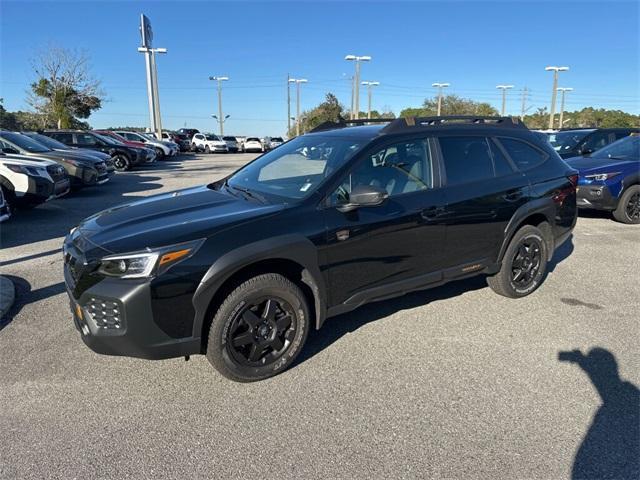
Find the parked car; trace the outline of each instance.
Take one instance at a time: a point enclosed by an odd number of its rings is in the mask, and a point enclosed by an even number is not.
[[[576,172],[517,119],[456,117],[457,122],[442,122],[442,117],[392,120],[389,124],[341,128],[324,125],[264,155],[225,178],[203,186],[153,196],[93,215],[74,228],[64,241],[64,274],[76,326],[85,344],[98,353],[154,359],[203,354],[224,375],[236,381],[255,381],[277,374],[290,366],[302,349],[310,328],[320,328],[327,318],[375,301],[474,275],[487,275],[490,288],[509,299],[528,296],[542,284],[554,250],[570,236],[576,221]],[[313,152],[313,159],[301,153]]]
[[[245,141],[243,151],[248,153],[251,152],[263,152],[264,148],[262,143],[260,139],[256,137],[248,137]]]
[[[203,151],[206,153],[227,153],[228,151],[227,143],[221,138],[213,134],[198,133],[193,136],[192,143],[194,150],[199,151]]]
[[[199,133],[201,132],[197,129],[189,128],[181,128],[177,130],[177,133],[180,134],[185,135],[191,140],[195,134]]]
[[[567,163],[579,172],[577,202],[578,208],[611,211],[615,219],[620,222],[630,224],[640,224],[640,136],[632,135],[617,141],[599,150],[588,157],[576,157],[567,159]]]
[[[555,132],[549,133],[549,139],[551,144],[560,156],[564,159],[582,155],[588,155],[600,149],[613,142],[629,135],[633,132],[640,132],[640,129],[628,128],[581,128],[579,129],[568,129]]]
[[[0,188],[0,223],[1,223],[7,220],[11,217],[11,210],[9,205],[6,201],[4,197],[3,190],[4,189]]]
[[[232,153],[236,153],[240,150],[239,149],[238,143],[236,137],[232,136],[225,136],[221,139],[226,143],[228,151]]]
[[[175,155],[177,152],[175,151],[163,141],[158,140],[153,137],[142,134],[142,133],[126,131],[115,131],[115,133],[130,141],[135,141],[143,143],[149,148],[153,148],[156,152],[158,161],[163,159],[163,158]]]
[[[10,212],[16,207],[33,207],[50,200],[66,195],[70,190],[71,184],[64,167],[53,161],[37,157],[0,153],[0,187],[5,204],[5,209]]]
[[[112,141],[107,138],[91,132],[79,130],[47,130],[42,133],[69,146],[86,149],[90,149],[109,154],[113,158],[113,162],[116,170],[123,171],[131,169],[145,163],[147,160],[146,151],[139,148],[127,146],[118,142]]]
[[[160,139],[157,138],[156,134],[148,132],[149,133],[142,133],[140,134],[152,141],[160,141],[164,145],[170,149],[169,156],[176,156],[179,151],[179,144],[173,141],[174,140]]]
[[[268,138],[267,149],[269,150],[273,149],[283,144],[284,142],[283,138],[281,137],[270,137]]]
[[[242,152],[244,151],[244,144],[246,140],[247,137],[245,136],[235,136],[237,143],[238,143],[239,151]]]
[[[139,148],[144,150],[146,155],[145,163],[152,163],[156,160],[157,154],[155,149],[149,147],[145,144],[141,142],[134,141],[130,141],[119,135],[114,132],[107,130],[95,130],[93,131],[103,137],[108,137],[113,140],[122,144],[132,147]]]
[[[112,157],[107,153],[95,150],[71,147],[48,136],[35,132],[20,132],[23,134],[28,136],[43,145],[55,151],[79,153],[85,156],[89,156],[104,161],[107,168],[108,173],[114,172],[115,168]]]
[[[86,156],[80,153],[64,151],[55,151],[25,135],[15,132],[0,131],[0,145],[4,153],[8,153],[45,158],[53,161],[63,166],[69,176],[72,190],[84,187],[103,184],[109,181],[110,177],[105,162],[94,157]]]
[[[183,152],[187,152],[191,151],[191,139],[192,138],[185,134],[177,133],[175,135],[176,142],[178,143],[180,151]]]

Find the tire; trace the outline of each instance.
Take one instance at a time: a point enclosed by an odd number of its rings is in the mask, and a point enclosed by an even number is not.
[[[117,155],[113,157],[113,162],[114,166],[117,171],[126,171],[131,169],[131,165],[129,160],[125,155],[121,154],[115,154]]]
[[[156,160],[160,160],[164,159],[165,155],[164,151],[159,147],[155,147],[156,155]]]
[[[503,257],[501,270],[496,274],[487,278],[487,282],[490,288],[497,294],[510,298],[520,298],[528,295],[535,291],[544,281],[547,271],[547,264],[549,256],[548,243],[540,229],[530,225],[525,225],[515,233]]]
[[[205,145],[204,151],[206,154],[210,154],[211,152],[209,145]]]
[[[11,190],[3,185],[0,185],[0,189],[2,190],[3,198],[4,196],[6,207],[7,205],[8,213],[12,216],[14,212],[16,207],[15,194],[13,190]]]
[[[262,380],[280,373],[290,366],[300,352],[306,340],[310,322],[309,308],[305,296],[298,286],[282,275],[272,273],[259,275],[244,282],[235,288],[226,298],[216,312],[209,329],[208,344],[206,355],[209,361],[223,376],[238,382],[248,382]]]
[[[628,187],[621,197],[616,208],[613,213],[615,220],[627,224],[640,224],[640,185],[633,185]]]

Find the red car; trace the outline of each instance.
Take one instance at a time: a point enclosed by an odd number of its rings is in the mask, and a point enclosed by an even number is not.
[[[94,132],[104,136],[107,136],[128,146],[145,149],[147,153],[146,158],[146,163],[150,163],[154,162],[156,158],[156,154],[155,150],[149,149],[145,143],[136,141],[131,141],[126,139],[120,135],[112,131],[106,130],[94,130]]]

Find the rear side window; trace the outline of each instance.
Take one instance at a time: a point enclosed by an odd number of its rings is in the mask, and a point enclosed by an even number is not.
[[[73,144],[73,140],[72,135],[71,133],[52,133],[51,136],[52,137],[57,140],[65,144],[70,145],[68,144]]]
[[[528,144],[519,140],[508,138],[500,138],[499,141],[505,149],[519,170],[528,170],[541,164],[548,158],[547,154]]]
[[[497,144],[493,141],[489,141],[490,149],[493,157],[495,174],[496,177],[504,176],[513,173],[513,169],[511,164]]]
[[[440,137],[439,141],[444,163],[448,185],[454,185],[478,181],[488,179],[494,177],[493,163],[489,146],[486,137]]]

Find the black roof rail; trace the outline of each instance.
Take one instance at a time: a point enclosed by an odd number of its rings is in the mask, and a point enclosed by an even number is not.
[[[457,115],[459,116],[443,116],[398,118],[382,129],[380,133],[395,133],[405,131],[411,128],[429,126],[435,126],[451,124],[470,124],[468,125],[478,124],[512,128],[528,128],[518,118],[514,117],[479,116]]]
[[[374,119],[341,119],[337,122],[330,121],[324,122],[313,129],[309,133],[331,130],[335,129],[344,128],[351,126],[365,125],[371,123],[388,123],[397,120],[393,118],[376,118]]]

